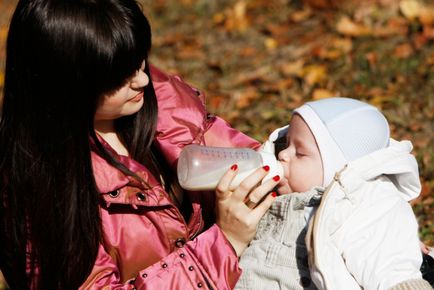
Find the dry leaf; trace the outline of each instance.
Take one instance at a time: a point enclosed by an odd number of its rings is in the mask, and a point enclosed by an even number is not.
[[[419,19],[422,24],[426,25],[430,25],[434,24],[434,7],[432,6],[425,6],[420,12]]]
[[[370,53],[366,53],[365,56],[368,62],[370,67],[372,68],[376,66],[378,62],[378,58],[376,52],[368,52]]]
[[[385,103],[387,103],[393,100],[394,98],[394,97],[387,95],[374,95],[369,101],[369,103],[381,109]]]
[[[315,89],[312,94],[312,99],[314,100],[318,100],[333,97],[335,97],[337,94],[326,89]]]
[[[240,0],[235,4],[233,8],[228,11],[227,12],[225,27],[228,31],[234,30],[242,32],[245,31],[248,26],[248,21],[246,15],[246,1],[242,0]]]
[[[423,34],[418,34],[413,37],[413,44],[416,50],[418,50],[428,43],[428,38]]]
[[[300,58],[297,61],[285,63],[280,66],[280,70],[284,76],[291,76],[302,77],[303,74],[304,60]]]
[[[271,50],[275,49],[278,45],[277,41],[273,38],[269,37],[267,37],[264,42],[265,47],[269,50]]]
[[[399,17],[400,18],[394,18],[390,19],[387,23],[387,25],[384,25],[373,28],[373,32],[374,36],[379,37],[387,37],[391,36],[398,35],[406,36],[408,33],[408,21],[403,18]]]
[[[345,16],[339,20],[339,21],[336,26],[336,30],[343,35],[348,36],[355,37],[371,35],[372,33],[372,29],[362,24],[359,24],[352,21],[349,17]]]
[[[312,10],[308,7],[305,8],[301,10],[298,10],[291,14],[290,18],[293,22],[298,23],[304,21],[308,19],[313,15]]]
[[[325,80],[327,76],[326,67],[323,65],[312,65],[305,67],[303,70],[303,78],[306,83],[307,84],[311,86],[320,83]]]
[[[401,13],[408,19],[411,20],[413,20],[419,17],[422,7],[419,1],[415,0],[402,0],[399,5]]]
[[[407,43],[405,43],[398,46],[394,49],[393,55],[398,58],[403,59],[410,57],[413,53],[414,51],[411,45]]]
[[[427,38],[428,39],[434,39],[434,27],[426,25],[424,25],[423,28],[423,36]]]
[[[239,109],[245,108],[251,105],[252,101],[259,98],[259,94],[257,89],[254,87],[249,87],[245,89],[246,90],[236,92],[234,95],[234,99],[236,100],[236,107]]]

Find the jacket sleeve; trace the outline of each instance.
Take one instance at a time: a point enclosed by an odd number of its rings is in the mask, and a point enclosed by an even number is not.
[[[384,214],[369,225],[357,226],[350,231],[345,238],[343,256],[349,271],[363,288],[368,290],[373,289],[388,289],[407,281],[414,281],[422,279],[420,268],[422,261],[422,254],[420,248],[418,236],[418,225],[410,204],[402,200],[389,208],[388,212]],[[366,220],[369,220],[367,213],[365,213]]]
[[[120,280],[120,274],[115,262],[115,259],[106,252],[103,246],[100,247],[97,259],[91,274],[80,288],[82,290],[111,289],[170,289],[174,290],[202,288],[203,289],[233,289],[240,275],[237,256],[219,228],[215,225],[195,239],[186,243],[183,247],[173,252],[158,262],[139,272],[135,278],[122,283]]]
[[[205,97],[203,93],[185,83],[180,77],[167,75],[153,66],[150,66],[151,76],[156,94],[158,103],[158,119],[156,137],[156,141],[160,149],[165,156],[170,165],[174,166],[182,148],[186,145],[195,143],[209,146],[230,147],[249,147],[255,149],[260,148],[260,143],[235,129],[222,119],[208,113],[205,107]]]

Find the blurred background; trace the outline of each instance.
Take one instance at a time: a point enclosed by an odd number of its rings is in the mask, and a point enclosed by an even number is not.
[[[391,124],[392,136],[396,139],[410,139],[414,145],[414,153],[418,160],[423,187],[421,196],[411,203],[419,220],[421,239],[430,246],[434,245],[434,65],[434,1],[414,0],[165,0],[140,0],[144,13],[150,20],[153,31],[153,46],[151,57],[153,64],[168,72],[178,74],[188,82],[206,93],[208,110],[222,117],[238,129],[259,140],[265,140],[269,133],[288,122],[293,109],[306,101],[336,96],[356,98],[371,103],[383,111]],[[0,91],[4,84],[5,44],[9,20],[17,0],[0,0]]]

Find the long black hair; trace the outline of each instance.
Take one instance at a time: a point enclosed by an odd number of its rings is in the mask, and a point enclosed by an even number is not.
[[[91,144],[95,144],[97,152],[126,174],[133,174],[105,150],[96,137],[94,130],[94,116],[100,97],[121,87],[147,59],[151,44],[150,25],[135,0],[20,0],[12,18],[7,41],[7,51],[4,96],[0,125],[0,266],[11,289],[77,289],[89,274],[95,261],[99,244],[103,239],[98,205],[100,201],[93,175],[91,161]],[[157,117],[157,103],[151,81],[145,89],[145,104],[139,112],[115,121],[115,126],[133,158],[146,164],[152,161],[152,145]],[[148,64],[146,72],[150,77]]]

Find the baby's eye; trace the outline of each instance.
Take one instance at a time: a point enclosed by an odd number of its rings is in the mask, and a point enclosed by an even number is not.
[[[307,156],[308,155],[303,152],[296,151],[296,156],[301,157]]]

